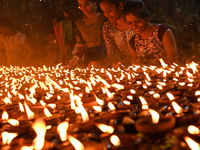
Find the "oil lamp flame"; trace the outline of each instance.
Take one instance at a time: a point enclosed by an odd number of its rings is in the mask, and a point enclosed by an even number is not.
[[[7,104],[12,104],[12,100],[11,102],[10,98],[7,97],[3,99],[4,103]]]
[[[33,141],[33,147],[37,150],[39,150],[43,148],[45,140],[46,129],[46,125],[45,121],[41,118],[39,118],[33,123],[32,127],[34,131],[35,131],[37,136],[36,137]]]
[[[163,68],[167,68],[168,65],[164,62],[162,58],[159,59],[159,60]]]
[[[119,84],[112,84],[111,86],[118,89],[119,90],[123,90],[124,88],[124,86]]]
[[[102,132],[112,134],[114,131],[114,127],[103,124],[96,124],[96,125]]]
[[[139,96],[139,98],[142,104],[142,109],[148,109],[148,105],[146,100],[141,96]]]
[[[197,126],[191,125],[188,127],[188,132],[191,134],[199,134],[200,132],[199,128],[195,127]]]
[[[49,110],[45,107],[44,109],[44,113],[47,117],[51,118],[49,117],[52,117],[52,115]]]
[[[167,92],[166,94],[170,101],[174,100],[174,97],[171,93]]]
[[[60,135],[61,142],[62,140],[63,142],[67,140],[67,131],[69,124],[67,121],[65,122],[63,122],[58,125],[57,130]]]
[[[24,102],[24,104],[28,118],[31,119],[35,118],[34,117],[34,113],[31,111],[26,102]]]
[[[9,119],[8,122],[9,123],[14,126],[18,126],[19,125],[19,121],[15,119]]]
[[[117,147],[121,145],[121,142],[117,135],[112,135],[110,138],[111,143],[115,146]]]
[[[198,71],[199,70],[195,67],[199,65],[198,64],[192,61],[191,63],[187,64],[186,63],[187,68],[191,68],[193,71],[193,73],[197,73]]]
[[[104,101],[100,99],[93,93],[93,94],[95,98],[97,103],[102,106],[104,105]]]
[[[115,106],[110,102],[108,104],[109,109],[112,110],[116,110]]]
[[[11,143],[14,138],[18,136],[18,133],[12,133],[6,132],[2,132],[2,140],[4,145],[7,145]]]
[[[68,139],[73,146],[74,146],[75,150],[84,150],[84,145],[79,141],[77,139],[70,135],[68,135]]]
[[[177,103],[173,101],[172,104],[173,107],[176,113],[179,114],[183,112],[183,110]]]
[[[191,138],[186,136],[185,138],[184,136],[184,139],[188,145],[191,149],[192,150],[199,150],[200,149],[200,145],[192,139]]]
[[[4,110],[2,114],[2,120],[8,120],[9,116],[7,112]]]
[[[200,96],[200,91],[199,90],[195,92],[195,96]]]
[[[187,69],[186,74],[189,78],[193,78],[193,76]]]
[[[19,104],[19,108],[21,112],[25,112],[24,108],[21,102],[17,103]]]
[[[136,94],[136,91],[134,89],[130,89],[131,94]]]
[[[160,116],[159,113],[152,109],[150,109],[148,110],[151,115],[153,124],[157,124],[159,121]]]
[[[98,106],[93,106],[93,109],[97,112],[102,112],[102,107]]]
[[[81,102],[82,101],[77,101],[77,103],[79,110],[80,110],[83,121],[84,122],[88,122],[89,120],[89,116],[87,112],[83,106]]]

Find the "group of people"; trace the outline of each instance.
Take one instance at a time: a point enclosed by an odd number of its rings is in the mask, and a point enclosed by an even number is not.
[[[159,59],[161,58],[168,63],[177,63],[177,48],[174,35],[171,29],[167,25],[161,24],[154,24],[150,22],[150,13],[142,0],[95,0],[78,0],[78,8],[82,11],[84,15],[75,21],[74,29],[74,33],[76,38],[76,49],[74,53],[72,58],[68,60],[68,67],[72,67],[76,66],[84,54],[84,66],[88,66],[95,65],[93,66],[112,67],[112,66],[116,67],[122,64],[125,65],[139,64],[152,65],[156,65],[160,64]],[[100,6],[100,12],[98,7],[98,6]]]
[[[83,64],[85,67],[93,65],[97,67],[116,67],[122,64],[128,66],[134,64],[158,65],[160,57],[168,63],[177,62],[177,49],[175,39],[173,34],[169,27],[163,24],[154,24],[150,22],[150,14],[142,0],[77,0],[78,9],[83,13],[79,15],[76,14],[80,14],[71,5],[75,0],[68,0],[63,4],[63,8],[65,19],[60,20],[54,20],[54,28],[56,39],[62,58],[61,60],[63,64],[70,68]],[[2,25],[0,22],[0,31],[3,35],[2,29]],[[85,59],[81,61],[83,57]]]

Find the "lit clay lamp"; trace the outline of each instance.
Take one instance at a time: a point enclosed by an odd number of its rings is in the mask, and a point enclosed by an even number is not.
[[[109,122],[111,120],[118,120],[116,121],[120,122],[122,121],[124,116],[127,116],[130,112],[130,110],[116,110],[115,106],[110,102],[109,101],[108,106],[110,110],[102,112],[101,114],[100,112],[100,117],[101,117],[103,121]]]
[[[142,143],[142,139],[138,136],[133,134],[114,134],[110,136],[110,143],[105,146],[107,147],[103,149],[112,150],[122,150],[133,149],[137,149],[141,148]],[[143,148],[145,148],[144,146]]]
[[[176,102],[172,101],[172,105],[174,109],[175,110],[171,112],[170,111],[168,115],[173,116],[176,118],[176,126],[180,126],[192,124],[196,123],[199,119],[199,110],[189,107],[190,106],[183,108],[181,108]]]
[[[157,138],[161,137],[165,135],[174,128],[175,124],[175,118],[172,116],[160,116],[155,110],[149,109],[148,110],[151,114],[152,118],[150,117],[146,118],[148,117],[138,119],[135,123],[136,130],[140,133],[142,133],[150,137]]]

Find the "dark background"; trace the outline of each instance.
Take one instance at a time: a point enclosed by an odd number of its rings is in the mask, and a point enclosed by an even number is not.
[[[144,0],[147,6],[151,13],[152,19],[151,21],[155,23],[165,23],[169,25],[174,32],[178,48],[178,51],[181,62],[182,63],[193,60],[200,63],[199,55],[200,55],[200,0]],[[4,16],[8,17],[12,19],[16,28],[20,31],[26,34],[34,44],[37,55],[37,62],[41,64],[47,63],[47,60],[44,59],[49,52],[48,45],[49,35],[53,33],[52,22],[52,18],[56,12],[62,12],[62,5],[65,0],[0,0],[0,17]]]

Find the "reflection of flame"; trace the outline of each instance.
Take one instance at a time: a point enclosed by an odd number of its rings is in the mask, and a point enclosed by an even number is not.
[[[188,128],[188,132],[191,134],[199,134],[200,132],[199,128],[196,127],[192,125],[191,124]]]
[[[2,116],[2,120],[8,120],[9,116],[7,112],[4,110]]]
[[[6,144],[4,145],[9,144],[10,144],[13,139],[17,136],[18,136],[18,133],[12,133],[6,132],[2,132],[2,136],[3,144]]]
[[[19,121],[14,119],[9,119],[8,122],[9,123],[14,126],[18,126],[19,125]]]
[[[174,97],[171,93],[167,92],[166,94],[170,101],[174,100]]]
[[[114,131],[114,127],[103,124],[96,124],[96,125],[102,132],[112,134]]]
[[[178,113],[178,114],[183,112],[183,110],[176,102],[172,102],[172,105],[176,113]]]
[[[57,128],[58,133],[59,131],[61,141],[66,141],[67,139],[67,131],[69,124],[68,122],[63,122],[59,124]]]
[[[24,104],[28,118],[30,119],[34,118],[34,113],[31,111],[26,102],[24,102]]]
[[[192,139],[191,138],[186,136],[187,137],[184,137],[185,140],[191,149],[192,150],[199,150],[200,149],[200,145]]]
[[[84,145],[79,141],[77,139],[70,135],[68,135],[68,139],[72,145],[73,145],[76,150],[84,150]]]
[[[37,135],[35,139],[33,141],[33,145],[35,149],[42,149],[44,145],[46,130],[46,125],[45,121],[41,118],[39,118],[33,123],[32,127],[34,131],[35,131]]]
[[[148,110],[151,115],[153,124],[157,124],[159,121],[160,116],[159,115],[155,110],[150,109]]]
[[[119,138],[117,137],[119,136],[114,135],[113,134],[110,138],[111,143],[115,146],[120,146],[121,142]]]
[[[108,104],[109,109],[112,110],[116,110],[115,106],[110,102]]]

